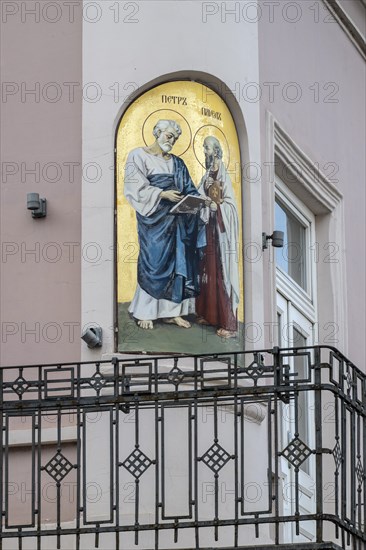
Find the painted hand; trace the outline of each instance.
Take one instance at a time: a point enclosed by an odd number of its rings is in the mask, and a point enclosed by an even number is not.
[[[176,203],[180,201],[183,197],[178,191],[170,190],[168,191],[162,191],[160,194],[160,198],[163,199],[167,200],[171,202]]]

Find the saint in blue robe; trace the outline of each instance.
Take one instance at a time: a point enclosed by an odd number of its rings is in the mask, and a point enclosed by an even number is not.
[[[174,204],[170,201],[162,199],[154,212],[148,216],[144,216],[137,212],[138,232],[140,249],[137,274],[140,287],[151,296],[156,299],[164,299],[179,303],[188,298],[199,296],[199,278],[198,255],[199,249],[205,245],[199,214],[169,214]],[[155,174],[147,176],[151,185],[164,191],[171,190],[177,191],[184,195],[200,195],[192,181],[185,163],[178,157],[172,154],[174,169],[173,174]]]

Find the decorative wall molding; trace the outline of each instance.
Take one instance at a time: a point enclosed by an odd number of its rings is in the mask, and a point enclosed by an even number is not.
[[[290,137],[279,125],[276,121],[273,121],[274,135],[275,142],[274,147],[275,156],[281,161],[287,172],[299,181],[308,194],[313,196],[318,203],[316,210],[320,212],[314,211],[314,205],[311,209],[314,214],[329,213],[333,211],[342,199],[342,194],[328,178],[320,171],[318,167],[294,142]]]
[[[330,308],[331,321],[338,327],[338,336],[337,345],[343,353],[348,354],[347,299],[345,244],[344,203],[342,194],[334,185],[319,169],[318,164],[309,158],[282,128],[271,112],[266,111],[266,151],[267,159],[278,170],[285,167],[281,174],[281,178],[293,193],[312,211],[316,218],[327,218],[327,237],[330,242],[337,243],[339,255],[336,262],[323,265],[318,263],[318,270],[326,267],[328,271],[327,276],[332,289],[333,303],[321,305],[321,295],[317,297],[321,308]],[[275,173],[268,185],[267,197],[270,227],[273,227],[274,219],[274,209],[270,207],[275,201]],[[273,261],[270,267],[274,290],[277,284],[275,263]],[[272,302],[272,315],[275,319],[276,305],[275,290],[271,294]],[[310,302],[307,306],[310,312]],[[321,280],[321,273],[317,278]],[[315,310],[319,310],[314,303]],[[287,174],[288,178],[282,176]]]
[[[323,0],[323,3],[340,26],[350,39],[356,48],[366,61],[366,42],[365,38],[358,28],[355,23],[344,10],[338,2],[337,0]],[[365,0],[362,0],[362,4],[366,7],[366,3]]]

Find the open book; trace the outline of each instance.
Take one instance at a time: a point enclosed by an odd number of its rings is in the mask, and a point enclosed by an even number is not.
[[[171,214],[182,214],[180,213],[196,214],[205,204],[206,199],[201,196],[191,195],[187,195],[176,204],[173,207],[170,211]]]

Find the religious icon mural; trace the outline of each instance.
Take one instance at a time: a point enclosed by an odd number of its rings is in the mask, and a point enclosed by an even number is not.
[[[117,247],[117,323],[119,352],[174,353],[192,354],[243,350],[243,324],[242,201],[240,154],[235,124],[225,102],[211,89],[197,82],[177,81],[157,86],[136,99],[125,112],[118,127],[116,147]]]

